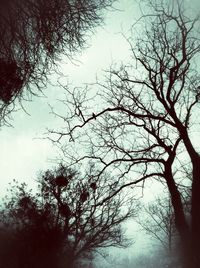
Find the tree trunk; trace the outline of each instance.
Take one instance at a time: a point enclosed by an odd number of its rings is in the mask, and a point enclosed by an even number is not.
[[[191,260],[190,239],[190,232],[188,224],[185,216],[183,204],[182,202],[180,193],[174,180],[171,168],[171,163],[165,165],[165,177],[169,192],[170,192],[171,200],[174,211],[175,219],[175,225],[180,237],[180,243],[181,243],[180,247],[177,251],[177,253],[179,252],[183,268],[191,268],[190,263],[191,265]]]
[[[183,253],[186,258],[184,258],[184,262],[185,262],[183,266],[185,268],[199,268],[200,266],[200,157],[198,156],[197,158],[192,160],[193,168],[193,175],[192,188],[191,209],[191,217],[190,230],[188,239],[186,239],[186,243],[187,243],[184,247],[184,249]]]
[[[200,255],[199,250],[200,252],[200,156],[196,156],[198,157],[192,159],[193,169],[193,174],[192,189],[191,208],[191,236],[192,242],[193,258],[194,266],[191,268],[196,268],[200,267]]]
[[[186,266],[184,267],[191,268],[199,268],[200,266],[200,256],[199,252],[200,238],[200,156],[195,149],[192,143],[188,134],[187,129],[179,120],[178,122],[177,122],[179,126],[178,129],[181,137],[188,153],[190,157],[192,164],[193,171],[192,172],[193,177],[192,178],[192,187],[191,208],[191,221],[189,237],[188,242],[188,250],[190,257],[190,263]]]
[[[200,266],[200,256],[199,252],[200,238],[200,156],[195,149],[191,141],[186,128],[182,124],[179,129],[179,132],[188,153],[190,157],[192,164],[192,169],[193,167],[192,173],[193,177],[192,178],[192,187],[191,208],[191,223],[190,230],[191,228],[190,239],[191,243],[190,244],[191,248],[189,249],[193,252],[191,252],[191,262],[190,266],[187,267],[190,268],[199,268]]]

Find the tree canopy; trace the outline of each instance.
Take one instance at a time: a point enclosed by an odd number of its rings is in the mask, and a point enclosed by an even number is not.
[[[81,262],[86,261],[91,259],[97,251],[110,246],[125,247],[130,244],[130,239],[127,239],[121,225],[126,220],[132,217],[135,213],[134,206],[132,200],[121,195],[116,198],[101,205],[99,204],[103,196],[106,196],[111,189],[105,184],[108,178],[104,178],[101,182],[94,179],[91,170],[81,178],[81,174],[68,168],[62,164],[54,170],[49,170],[41,174],[38,180],[38,188],[35,194],[28,188],[26,184],[19,184],[15,182],[2,207],[0,215],[2,244],[7,238],[8,242],[1,251],[0,261],[7,267],[59,267],[81,267]]]
[[[0,107],[1,117],[4,118],[6,114],[5,108],[10,105],[9,109],[12,110],[15,98],[21,98],[24,94],[22,89],[27,88],[26,93],[33,94],[37,94],[36,88],[41,89],[47,78],[47,74],[52,70],[53,66],[60,56],[64,54],[70,58],[79,50],[84,46],[87,33],[102,22],[103,13],[102,9],[111,5],[112,0],[90,0],[86,1],[80,0],[10,0],[0,2]]]
[[[110,199],[126,187],[131,187],[136,190],[138,185],[143,189],[146,183],[152,179],[161,182],[168,190],[174,212],[175,225],[180,237],[183,267],[198,267],[200,262],[198,252],[200,237],[200,212],[199,208],[200,198],[200,156],[190,133],[193,129],[193,125],[199,123],[198,118],[199,92],[200,77],[197,66],[197,61],[200,53],[199,30],[199,18],[190,18],[187,14],[183,1],[170,1],[166,3],[162,1],[146,1],[146,12],[132,29],[132,36],[126,40],[130,43],[131,59],[130,63],[126,65],[122,63],[119,67],[113,65],[106,73],[105,81],[98,82],[99,91],[97,97],[101,96],[102,104],[98,106],[93,105],[89,96],[81,99],[78,90],[65,89],[71,96],[71,101],[73,105],[69,110],[69,114],[60,116],[67,124],[67,131],[54,130],[50,133],[56,134],[59,142],[68,136],[70,141],[79,140],[89,149],[85,154],[81,152],[79,156],[73,154],[70,160],[74,163],[93,159],[101,171],[96,175],[100,177],[106,172],[115,173],[114,180],[118,187],[116,191],[110,195]],[[188,214],[184,209],[183,190],[186,186],[191,190],[191,210]],[[192,168],[192,179],[186,176],[183,169],[186,164]]]

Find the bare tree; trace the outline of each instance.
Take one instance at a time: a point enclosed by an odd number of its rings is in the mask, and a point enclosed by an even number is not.
[[[112,0],[91,0],[87,1],[77,0],[70,1],[66,0],[10,0],[6,1],[2,0],[0,4],[0,111],[3,119],[8,111],[4,109],[10,104],[14,104],[15,99],[23,96],[22,88],[26,87],[28,93],[33,94],[37,94],[36,88],[41,89],[47,79],[47,75],[61,54],[71,57],[81,48],[83,48],[85,41],[86,33],[93,30],[95,26],[99,25],[102,21],[103,14],[102,9],[111,5]],[[12,111],[12,105],[8,108]]]
[[[163,191],[159,196],[152,201],[146,205],[142,203],[140,205],[140,213],[139,217],[137,221],[141,226],[149,235],[162,244],[163,248],[169,257],[171,254],[173,258],[173,256],[178,247],[179,242],[179,238],[175,226],[175,217],[173,208],[170,196]],[[187,186],[179,184],[179,190],[181,194],[184,212],[188,222],[190,221],[191,203],[191,188]],[[185,176],[186,180],[192,180],[192,176],[191,169],[186,166],[182,167],[182,176]]]
[[[147,233],[149,235],[155,239],[159,242],[160,242],[164,249],[168,254],[171,254],[176,246],[177,240],[177,234],[174,223],[174,217],[173,208],[171,202],[169,198],[157,198],[156,200],[149,204],[145,206],[144,207],[141,211],[140,217],[137,221],[141,226]]]
[[[145,183],[152,179],[165,183],[169,193],[174,212],[175,225],[180,236],[182,248],[183,267],[198,267],[199,263],[200,219],[199,205],[200,201],[200,182],[199,178],[200,170],[200,157],[198,151],[194,146],[189,133],[193,130],[193,123],[198,121],[197,114],[199,99],[199,90],[200,78],[196,62],[200,53],[199,28],[199,18],[190,19],[187,15],[183,1],[171,1],[167,3],[160,1],[148,1],[148,14],[143,15],[138,24],[139,30],[139,38],[135,40],[136,28],[134,27],[132,36],[129,40],[132,56],[132,63],[111,68],[107,73],[107,81],[100,84],[100,95],[103,101],[100,110],[95,109],[95,105],[88,107],[90,105],[88,99],[81,99],[80,94],[76,95],[76,91],[71,92],[71,106],[69,116],[65,115],[59,116],[67,122],[68,131],[51,131],[58,135],[57,142],[68,135],[71,141],[78,139],[91,149],[79,158],[74,156],[70,159],[75,163],[88,159],[95,159],[100,169],[99,177],[108,172],[115,170],[115,182],[118,186],[117,190],[104,200],[105,201],[119,193],[125,186],[140,186],[144,188]],[[191,208],[189,220],[185,213],[180,184],[191,189]],[[192,170],[192,184],[189,178],[184,179],[180,167],[184,164],[183,157],[185,153],[190,159]]]
[[[39,180],[38,191],[34,194],[28,190],[25,184],[20,185],[16,184],[11,190],[10,198],[5,201],[5,207],[1,212],[1,221],[13,234],[19,249],[18,258],[20,263],[20,267],[43,267],[48,265],[48,267],[64,267],[64,265],[69,265],[67,267],[81,266],[80,261],[90,259],[94,253],[102,249],[110,246],[125,247],[130,244],[130,239],[127,239],[121,225],[126,220],[133,216],[135,212],[132,201],[127,198],[120,196],[99,206],[98,204],[101,199],[108,194],[110,190],[105,182],[109,177],[105,178],[101,182],[95,180],[92,173],[92,169],[81,178],[81,174],[68,169],[61,164],[57,169],[47,171],[40,176]],[[7,251],[7,256],[14,253]]]

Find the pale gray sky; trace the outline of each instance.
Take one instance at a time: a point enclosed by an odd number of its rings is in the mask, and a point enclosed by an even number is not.
[[[62,94],[62,89],[49,84],[45,90],[46,97],[34,97],[32,102],[24,102],[24,106],[26,110],[30,115],[28,115],[21,110],[13,114],[13,127],[3,127],[0,132],[0,196],[4,195],[9,182],[15,179],[19,181],[25,181],[32,185],[37,176],[38,172],[52,166],[56,157],[59,152],[52,145],[49,141],[40,139],[45,131],[46,127],[54,128],[59,124],[57,119],[51,114],[48,104],[55,105],[57,100]],[[94,82],[96,75],[101,76],[102,70],[108,68],[113,61],[126,61],[129,57],[129,48],[128,44],[120,32],[122,32],[128,37],[130,33],[129,30],[131,26],[139,16],[139,9],[135,0],[120,0],[115,3],[116,10],[106,12],[105,24],[101,27],[97,28],[94,33],[89,39],[89,44],[88,48],[82,51],[81,55],[77,55],[77,60],[72,63],[67,59],[63,57],[60,65],[63,73],[62,82],[69,81],[75,85],[80,85],[87,82]],[[193,9],[200,10],[200,1],[196,0],[186,0]],[[145,250],[141,246],[139,250]]]
[[[42,98],[34,97],[32,102],[24,102],[24,107],[30,115],[25,114],[22,110],[13,114],[12,128],[3,127],[0,131],[0,149],[0,196],[7,186],[8,182],[14,179],[31,182],[36,176],[38,170],[46,168],[51,165],[50,159],[55,158],[57,153],[49,141],[35,139],[41,137],[44,132],[46,127],[55,127],[57,124],[57,119],[50,114],[50,110],[48,104],[54,105],[56,101],[62,94],[62,89],[55,86],[48,85],[44,92],[47,96]],[[61,80],[64,83],[71,82],[73,86],[88,82],[94,82],[96,75],[101,76],[102,70],[108,68],[112,62],[117,62],[129,60],[129,47],[127,42],[121,33],[128,37],[130,33],[129,29],[140,15],[140,13],[137,1],[131,0],[118,0],[114,6],[117,10],[106,11],[104,25],[95,29],[94,34],[88,38],[89,47],[77,56],[73,64],[67,59],[62,56],[62,62],[58,62],[64,75]],[[200,3],[198,0],[184,0],[188,2],[190,7],[199,7],[194,9],[199,11]]]
[[[51,159],[55,159],[57,152],[51,143],[46,140],[36,139],[43,136],[46,127],[55,127],[57,123],[57,119],[50,114],[50,110],[48,104],[54,105],[56,101],[62,94],[62,89],[55,86],[48,85],[44,92],[47,97],[34,97],[32,102],[23,102],[26,111],[31,115],[27,115],[23,110],[14,113],[12,123],[13,127],[3,127],[0,132],[0,195],[4,194],[8,183],[14,179],[21,181],[26,181],[32,183],[36,176],[39,170],[44,170],[52,165]],[[72,63],[64,57],[62,57],[62,62],[58,62],[64,75],[61,79],[63,83],[72,82],[74,86],[89,82],[94,82],[96,74],[100,74],[101,70],[108,68],[112,61],[123,61],[128,59],[129,52],[127,43],[120,33],[123,32],[128,35],[131,24],[135,20],[136,8],[134,1],[128,0],[122,0],[114,4],[117,10],[107,11],[105,17],[105,22],[103,26],[96,28],[94,34],[88,38],[88,48],[84,49],[81,54],[76,56],[76,58]]]

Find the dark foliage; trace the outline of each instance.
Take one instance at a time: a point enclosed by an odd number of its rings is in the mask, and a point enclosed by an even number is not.
[[[53,268],[72,267],[80,267],[82,261],[91,258],[96,250],[102,248],[110,246],[124,246],[128,245],[120,225],[124,221],[133,215],[132,205],[127,203],[126,208],[122,213],[125,203],[120,197],[101,206],[98,205],[99,201],[105,193],[99,182],[95,192],[90,188],[89,177],[80,180],[80,174],[72,171],[61,165],[59,168],[53,171],[48,171],[41,175],[39,179],[38,190],[36,194],[27,189],[27,185],[15,183],[11,190],[10,197],[5,202],[0,215],[1,225],[0,232],[1,239],[0,262],[6,267],[34,268],[43,267]]]
[[[3,59],[0,59],[0,96],[2,101],[7,104],[12,99],[14,95],[18,94],[21,89],[23,84],[23,80],[21,77],[21,71],[19,67],[17,65],[15,61],[10,61],[10,62]]]
[[[36,93],[35,88],[41,89],[45,82],[48,74],[60,54],[64,54],[71,58],[75,52],[84,46],[86,33],[91,30],[102,21],[102,9],[111,5],[112,0],[90,0],[86,1],[82,0],[9,0],[6,1],[2,0],[0,3],[0,108],[5,107],[14,101],[16,97],[22,97],[22,89],[26,86],[28,93]],[[1,112],[3,117],[3,109]]]

